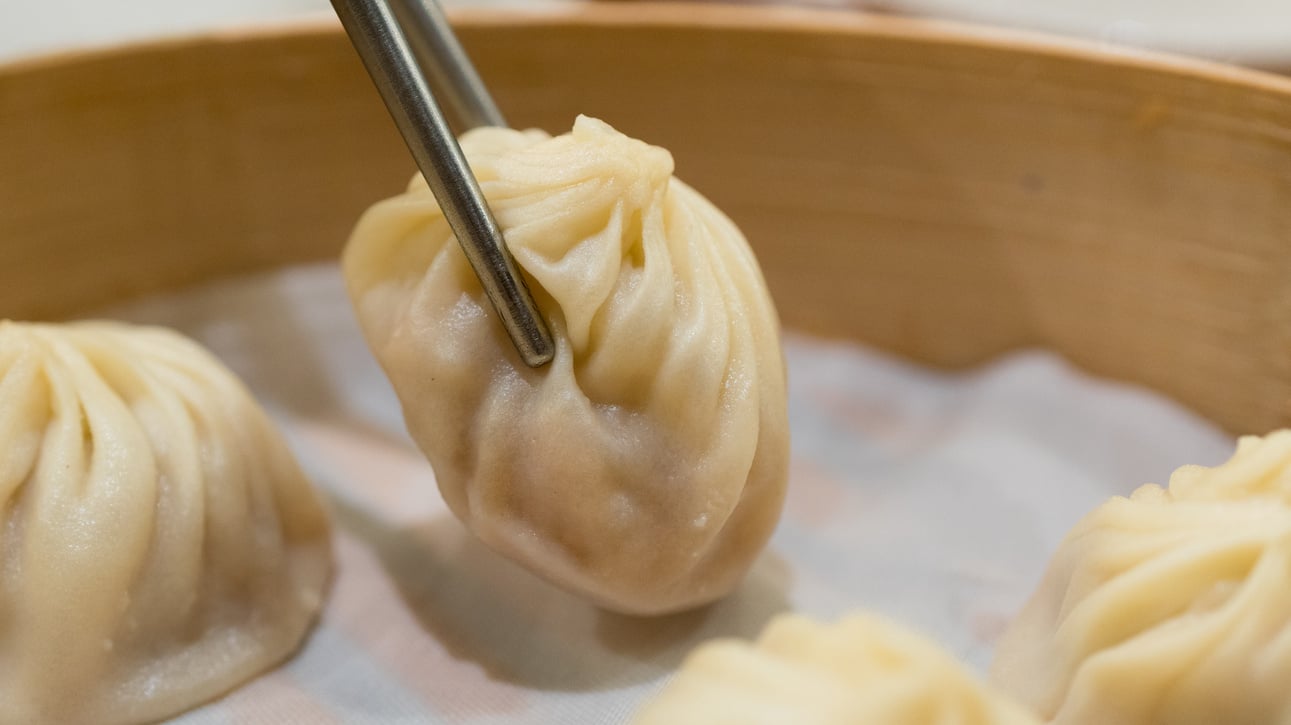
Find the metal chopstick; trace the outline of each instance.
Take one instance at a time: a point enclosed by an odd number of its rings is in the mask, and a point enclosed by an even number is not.
[[[462,130],[485,126],[504,127],[508,125],[453,31],[439,3],[435,0],[389,0],[395,19],[404,31],[404,36],[433,92],[444,101],[450,116],[458,121]]]
[[[555,345],[536,307],[461,150],[429,88],[421,69],[389,6],[382,0],[331,0],[334,7],[397,126],[524,363],[536,368],[552,360]],[[436,38],[453,37],[446,25],[436,35],[425,38],[427,47],[436,48]],[[469,63],[457,45],[456,56],[469,69]],[[476,76],[472,68],[466,76]]]

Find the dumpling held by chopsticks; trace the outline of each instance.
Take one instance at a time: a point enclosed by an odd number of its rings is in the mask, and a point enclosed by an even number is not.
[[[670,153],[629,138],[597,120],[580,116],[570,133],[559,136],[492,128],[465,133],[461,144],[557,343],[553,363],[535,371],[520,361],[428,188],[419,175],[404,194],[377,204],[362,217],[344,253],[344,273],[364,334],[399,395],[410,432],[430,461],[449,507],[487,544],[549,579],[613,610],[654,614],[705,604],[733,590],[777,523],[783,497],[788,453],[785,380],[778,319],[757,263],[739,229],[710,202],[674,177]]]

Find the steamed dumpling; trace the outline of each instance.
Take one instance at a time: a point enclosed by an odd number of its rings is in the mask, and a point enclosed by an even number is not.
[[[981,683],[934,644],[898,626],[870,615],[852,615],[833,625],[820,624],[796,615],[781,615],[769,625],[755,645],[724,639],[705,644],[692,653],[659,697],[647,705],[634,721],[635,725],[967,725],[1039,725],[1039,720]]]
[[[739,229],[710,202],[674,177],[670,153],[622,135],[600,121],[580,116],[570,133],[552,138],[534,130],[476,129],[462,137],[462,146],[557,342],[555,360],[543,369],[528,369],[518,358],[424,181],[417,176],[406,193],[378,204],[363,215],[345,251],[342,267],[367,340],[400,397],[409,430],[431,462],[447,504],[484,542],[555,582],[617,611],[652,614],[707,603],[731,591],[764,544],[778,519],[785,485],[788,449],[785,380],[777,317],[756,261]]]
[[[1291,474],[1291,434],[1282,432],[1265,439],[1245,438],[1233,459],[1215,469],[1183,468],[1172,477],[1168,490],[1148,484],[1126,498],[1113,498],[1086,517],[1063,541],[1039,589],[999,643],[992,676],[1002,687],[1058,724],[1169,725],[1232,723],[1268,725],[1291,723],[1291,513],[1285,493]]]
[[[277,432],[236,378],[200,347],[170,331],[108,323],[45,325],[0,321],[0,548],[0,723],[109,725],[153,721],[202,703],[281,661],[296,648],[318,612],[330,571],[329,527],[322,506]]]

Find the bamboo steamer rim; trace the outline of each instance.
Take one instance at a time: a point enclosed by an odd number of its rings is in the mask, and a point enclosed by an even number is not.
[[[1291,254],[1283,242],[1291,221],[1291,80],[1271,73],[1027,32],[928,20],[800,8],[632,3],[516,10],[458,9],[453,16],[514,123],[558,130],[591,104],[624,131],[675,150],[680,176],[707,194],[748,232],[788,327],[861,341],[934,366],[966,368],[1022,346],[1051,348],[1096,375],[1153,386],[1235,432],[1258,433],[1291,423]],[[16,249],[9,285],[0,285],[0,317],[60,318],[133,296],[166,291],[212,278],[333,257],[363,207],[400,189],[412,166],[335,21],[321,18],[28,58],[1,67],[0,106],[0,151],[19,173],[0,178],[0,240]],[[78,199],[61,180],[114,170],[123,162],[137,186]],[[712,116],[681,124],[655,103],[680,95]],[[262,195],[333,173],[341,177],[283,204]],[[646,99],[621,83],[619,66],[637,75],[662,72]],[[1034,167],[1055,181],[1049,192],[1020,189],[1013,174]],[[547,66],[535,93],[532,54],[545,52],[585,68]],[[652,59],[659,42],[685,62],[711,65],[695,78],[677,69],[673,55]],[[719,103],[744,104],[750,93],[759,112],[748,125]],[[260,78],[266,62],[309,87],[282,94],[283,76]],[[1175,260],[1156,278],[1136,279],[1132,265]],[[798,254],[800,239],[832,243],[814,258]],[[98,104],[107,104],[116,137],[102,139]],[[166,177],[174,151],[188,174],[179,184]],[[219,85],[218,108],[204,108],[205,82]],[[1039,77],[1040,103],[1018,96]],[[313,159],[315,150],[342,139],[347,147]],[[154,135],[125,125],[143,113]],[[1023,63],[1040,70],[1024,81],[1013,71]],[[835,146],[869,164],[851,168]],[[1055,130],[1078,148],[1052,147]],[[830,178],[824,197],[805,185]],[[750,137],[766,143],[766,153],[742,146]],[[181,93],[188,106],[171,108],[171,92]],[[1036,204],[1052,221],[1025,214]],[[846,116],[874,108],[879,117]]]
[[[446,10],[455,24],[481,28],[527,25],[536,27],[574,24],[588,26],[765,30],[887,38],[1008,51],[1179,74],[1210,82],[1243,85],[1269,92],[1291,94],[1291,78],[1277,73],[1166,52],[1110,44],[1068,36],[954,20],[895,16],[851,10],[761,5],[737,5],[671,2],[595,2],[531,7],[486,8],[453,6]],[[234,25],[216,30],[179,33],[155,38],[39,53],[0,63],[0,81],[7,74],[34,72],[54,66],[94,61],[126,53],[154,52],[208,43],[235,43],[294,35],[332,35],[341,31],[338,20],[325,14],[318,16]]]

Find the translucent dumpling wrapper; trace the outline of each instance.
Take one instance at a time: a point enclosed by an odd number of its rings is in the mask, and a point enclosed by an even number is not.
[[[81,323],[59,326],[0,322],[0,555],[0,723],[108,725],[156,721],[202,703],[278,663],[296,649],[320,609],[331,566],[328,521],[320,501],[268,419],[236,378],[197,344],[165,330],[108,323]]]
[[[827,626],[796,615],[783,615],[772,621],[755,645],[735,640],[718,640],[703,645],[691,654],[663,692],[637,715],[633,725],[975,725],[1039,725],[1039,720],[1015,703],[981,683],[935,644],[897,625],[871,615],[853,615]]]
[[[1039,588],[998,645],[992,678],[1009,692],[1058,724],[1140,725],[1291,724],[1291,509],[1275,491],[1286,478],[1288,436],[1280,433],[1265,440],[1247,438],[1232,461],[1213,469],[1185,468],[1174,474],[1169,489],[1147,484],[1127,498],[1112,498],[1081,521],[1061,544]]]
[[[460,142],[557,343],[554,362],[536,371],[525,366],[515,352],[423,179],[415,178],[406,193],[373,206],[360,220],[343,256],[344,275],[364,333],[400,398],[409,430],[430,461],[448,506],[486,543],[541,575],[608,608],[635,613],[658,613],[708,603],[733,589],[767,540],[782,508],[788,453],[785,380],[777,316],[756,261],[739,229],[710,202],[674,177],[670,153],[622,135],[602,122],[580,116],[570,133],[552,138],[538,131],[474,129]]]

